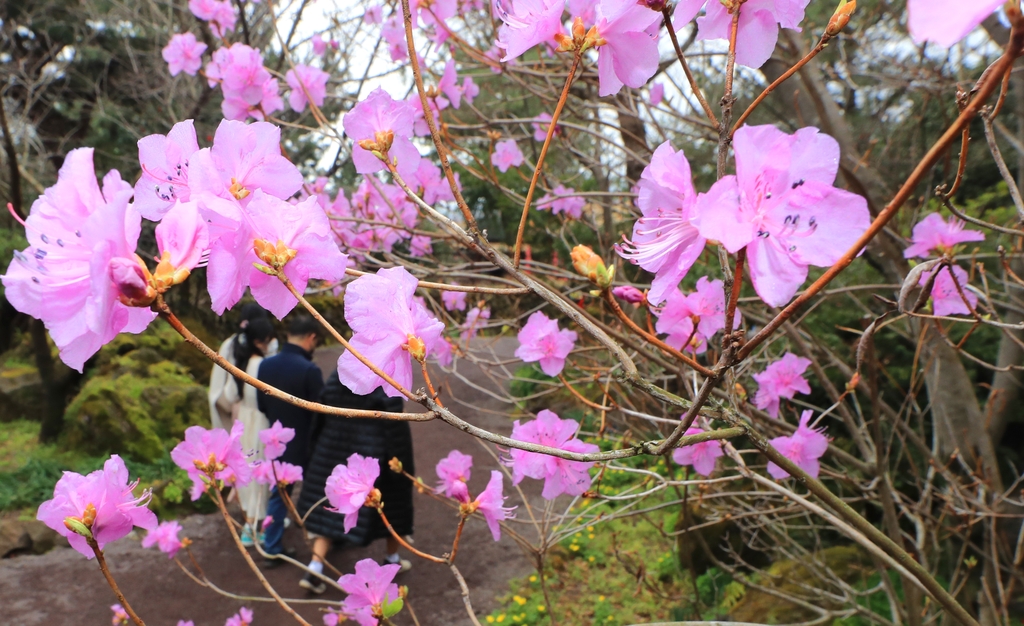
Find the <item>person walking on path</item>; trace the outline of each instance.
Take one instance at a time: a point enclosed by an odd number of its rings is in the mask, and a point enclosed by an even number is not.
[[[244,426],[241,442],[243,450],[252,452],[254,460],[261,460],[263,456],[263,445],[259,438],[259,432],[269,427],[268,418],[258,409],[257,392],[253,386],[244,384],[242,379],[232,376],[226,382],[220,401],[231,407],[230,416],[231,422],[240,421]],[[272,342],[276,340],[272,323],[266,317],[256,317],[248,321],[232,343],[232,360],[250,376],[256,377],[265,354]],[[237,496],[245,517],[245,522],[241,538],[242,543],[248,547],[252,546],[256,538],[255,530],[261,520],[266,516],[269,488],[265,485],[253,481],[237,489]]]
[[[231,406],[224,397],[224,393],[228,388],[227,384],[231,378],[227,371],[215,364],[212,366],[208,396],[212,427],[230,430],[231,426]],[[247,303],[242,307],[237,331],[222,342],[218,351],[219,355],[238,367],[245,370],[245,365],[238,362],[235,357],[238,347],[239,339],[253,319],[263,319],[270,322],[269,313],[259,305],[255,303]],[[279,347],[277,338],[273,337],[263,353],[262,357],[269,357],[276,354]]]
[[[337,465],[346,463],[353,453],[378,459],[381,471],[374,487],[380,490],[388,521],[400,536],[407,537],[413,534],[413,483],[408,478],[391,470],[388,462],[396,457],[408,473],[414,474],[412,437],[408,422],[391,420],[317,415],[318,426],[322,423],[306,470],[297,508],[300,515],[306,515],[305,529],[314,540],[312,560],[308,567],[313,572],[322,573],[326,555],[333,542],[349,545],[365,546],[380,538],[387,539],[385,563],[401,563],[403,572],[411,567],[410,561],[398,557],[399,542],[391,535],[375,510],[365,507],[360,510],[356,526],[347,534],[344,529],[344,517],[326,510],[323,505],[314,507],[325,495],[326,481]],[[336,370],[330,376],[320,397],[320,403],[345,408],[403,412],[402,398],[389,398],[380,387],[369,395],[357,395],[340,382]],[[306,590],[319,594],[326,590],[325,582],[308,572],[299,584]]]
[[[319,368],[312,360],[312,355],[319,341],[320,326],[309,316],[297,313],[287,325],[287,342],[276,356],[263,360],[258,371],[258,380],[304,400],[315,401],[320,397],[323,386],[323,375]],[[280,421],[283,427],[295,429],[294,439],[287,443],[285,451],[278,461],[305,467],[308,457],[314,414],[309,411],[259,392],[257,397],[258,407],[266,416],[270,423]],[[265,528],[265,553],[273,557],[283,552],[284,521],[287,515],[286,506],[277,488],[272,487],[266,513],[273,519]],[[270,568],[277,567],[282,561],[275,558],[267,558],[264,565]],[[290,497],[292,485],[288,485],[287,492]]]

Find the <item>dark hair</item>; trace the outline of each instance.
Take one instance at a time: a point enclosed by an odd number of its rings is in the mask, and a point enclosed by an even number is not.
[[[264,316],[257,316],[246,321],[243,328],[236,334],[232,346],[232,355],[235,365],[243,370],[247,369],[250,358],[259,352],[255,343],[271,339],[275,333],[272,323]],[[240,398],[243,391],[243,381],[236,376],[235,380],[238,387]]]
[[[256,319],[264,319],[269,320],[269,314],[265,309],[255,302],[245,303],[240,311],[239,318],[239,328],[244,329],[249,321]]]
[[[304,337],[310,334],[320,334],[321,328],[319,324],[310,316],[305,314],[296,314],[289,319],[287,327],[287,334],[291,337]]]

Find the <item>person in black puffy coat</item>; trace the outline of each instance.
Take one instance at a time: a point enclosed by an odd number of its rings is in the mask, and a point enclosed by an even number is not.
[[[300,516],[304,515],[325,496],[326,481],[337,465],[346,463],[354,452],[380,461],[380,474],[374,485],[380,491],[385,513],[396,532],[403,537],[412,535],[414,518],[412,497],[413,481],[389,469],[389,461],[396,456],[408,473],[415,474],[411,433],[408,422],[379,419],[346,418],[319,414],[313,435],[314,447],[304,474],[303,484],[297,507]],[[314,537],[313,558],[309,568],[320,574],[326,553],[332,543],[365,546],[380,538],[387,538],[387,562],[401,564],[404,572],[411,566],[410,562],[398,557],[398,543],[388,531],[376,510],[364,506],[359,512],[357,525],[349,532],[344,531],[344,516],[327,510],[325,502],[309,513],[305,523],[307,531]],[[320,403],[338,407],[395,412],[403,412],[403,399],[388,397],[379,387],[369,395],[357,395],[340,382],[336,371],[330,375],[320,396]],[[325,587],[319,578],[307,574],[299,585],[308,590],[320,594]]]

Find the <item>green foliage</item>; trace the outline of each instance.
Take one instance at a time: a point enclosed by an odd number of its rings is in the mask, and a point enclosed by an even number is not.
[[[167,454],[172,444],[180,439],[188,426],[208,421],[208,405],[205,388],[196,384],[181,365],[165,360],[152,348],[141,348],[111,359],[107,366],[107,371],[90,379],[68,407],[65,417],[66,425],[62,443],[69,448],[96,455],[118,453],[139,461],[154,461]]]

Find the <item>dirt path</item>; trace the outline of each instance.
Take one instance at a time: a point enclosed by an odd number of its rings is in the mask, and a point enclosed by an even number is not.
[[[0,610],[3,623],[21,626],[72,624],[87,626],[109,624],[114,597],[93,561],[88,561],[67,547],[42,555],[0,560]],[[136,536],[111,544],[106,551],[115,578],[148,626],[175,626],[178,619],[193,620],[197,626],[219,626],[242,605],[255,609],[255,626],[294,624],[276,604],[230,599],[195,584],[159,551],[142,549]],[[509,538],[495,544],[482,520],[470,520],[460,546],[458,564],[471,590],[477,616],[489,612],[495,605],[495,597],[506,591],[508,579],[528,573],[532,566]],[[183,521],[184,534],[195,542],[193,550],[209,579],[224,590],[240,595],[266,595],[252,572],[245,565],[218,516],[194,516]],[[447,568],[416,559],[412,570],[397,580],[410,588],[409,600],[422,626],[450,626],[470,623],[456,583]],[[428,483],[435,481],[434,465],[454,447],[475,457],[470,492],[479,493],[496,464],[472,438],[443,423],[412,423],[417,470]],[[439,555],[450,549],[457,519],[452,510],[427,496],[416,493],[415,539],[417,548]],[[447,379],[452,396],[478,410],[472,411],[459,405],[458,413],[477,425],[507,434],[511,428],[502,403],[461,380],[438,372],[431,375],[436,385]],[[342,572],[352,572],[354,563],[363,558],[383,558],[383,541],[363,549],[334,550],[327,559]],[[265,572],[268,579],[283,596],[310,600],[297,585],[301,572],[283,567]],[[476,384],[492,387],[483,372],[464,361],[459,364],[460,373]],[[309,552],[295,528],[286,534],[286,543],[298,549],[300,560],[309,561]],[[295,608],[315,626],[322,623],[317,604],[302,604]],[[316,360],[326,372],[334,366],[338,350],[323,349]],[[511,357],[514,339],[487,343],[501,358]],[[338,602],[344,595],[331,590],[319,599]],[[405,612],[395,623],[404,626],[413,623]],[[417,406],[407,406],[408,411],[423,410]],[[506,494],[514,493],[506,482]]]

